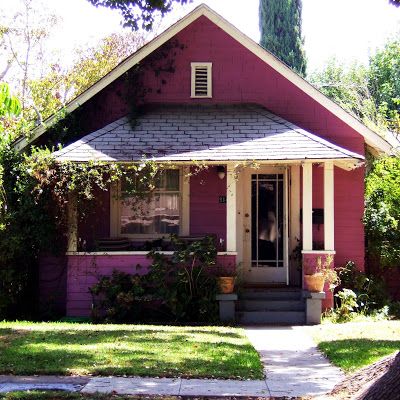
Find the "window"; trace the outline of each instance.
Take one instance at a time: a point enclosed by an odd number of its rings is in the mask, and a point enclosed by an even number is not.
[[[133,197],[124,196],[127,190],[127,182],[121,182],[121,192],[122,196],[119,207],[119,234],[124,235],[132,235],[155,236],[159,234],[180,234],[181,213],[180,172],[178,169],[167,169],[169,170],[160,171],[155,183],[156,187],[149,197],[138,200]]]
[[[196,63],[192,62],[191,65],[191,98],[212,98],[212,63]]]

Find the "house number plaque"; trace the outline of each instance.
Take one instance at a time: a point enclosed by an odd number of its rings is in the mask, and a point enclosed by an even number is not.
[[[219,196],[219,203],[224,204],[226,203],[226,196]]]

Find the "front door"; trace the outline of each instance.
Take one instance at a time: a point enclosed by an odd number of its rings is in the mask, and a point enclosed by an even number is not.
[[[287,235],[287,182],[285,169],[251,170],[247,175],[247,179],[245,199],[245,226],[244,277],[246,282],[265,284],[288,284]]]

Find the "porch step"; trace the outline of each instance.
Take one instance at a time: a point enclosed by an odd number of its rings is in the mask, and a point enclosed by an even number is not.
[[[241,292],[239,296],[241,300],[281,300],[285,301],[290,300],[302,300],[302,291],[296,288],[292,289],[281,288],[259,289],[255,288],[253,289],[245,289]]]
[[[238,323],[243,324],[286,324],[290,325],[305,324],[306,320],[305,311],[236,311],[236,319]]]
[[[300,289],[296,288],[249,288],[242,291],[239,295],[239,299],[236,305],[236,322],[244,324],[304,324],[306,320],[305,309],[305,301],[302,297],[302,293]]]
[[[247,299],[245,300],[239,300],[237,303],[237,310],[240,311],[305,311],[305,304],[303,300],[288,300],[270,299],[266,300],[262,299]]]

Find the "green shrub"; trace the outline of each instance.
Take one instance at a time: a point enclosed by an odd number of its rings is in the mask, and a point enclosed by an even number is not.
[[[194,322],[216,322],[218,309],[215,297],[217,293],[217,283],[214,275],[209,272],[215,265],[217,253],[214,238],[210,236],[191,242],[185,241],[173,235],[170,240],[175,249],[172,256],[167,256],[154,250],[149,253],[152,262],[146,275],[131,275],[120,272],[114,271],[111,277],[102,277],[98,283],[91,288],[91,292],[94,298],[93,320],[97,321],[118,322],[153,321]]]
[[[359,303],[357,295],[353,290],[344,288],[334,295],[340,301],[338,301],[334,310],[332,313],[331,318],[335,322],[344,322],[349,321],[360,311],[360,307],[363,303]]]
[[[394,301],[389,304],[389,312],[390,316],[391,316],[397,319],[400,319],[400,301]]]
[[[338,268],[338,272],[342,283],[340,288],[345,288],[353,290],[357,296],[357,300],[360,304],[359,307],[366,313],[381,309],[389,303],[389,299],[385,283],[382,278],[366,274],[365,272],[359,270],[353,261],[348,261],[345,266]]]
[[[93,320],[97,322],[102,320],[105,322],[125,322],[127,323],[136,321],[140,319],[144,292],[144,286],[140,275],[132,275],[122,272],[114,270],[111,277],[103,276],[96,285],[94,285],[90,290],[92,297],[98,301],[93,301],[94,306],[92,312]]]
[[[396,266],[400,265],[400,157],[385,157],[374,161],[366,178],[366,198],[364,218],[363,218],[367,240],[367,250],[370,255],[375,257],[379,260],[381,267]]]

